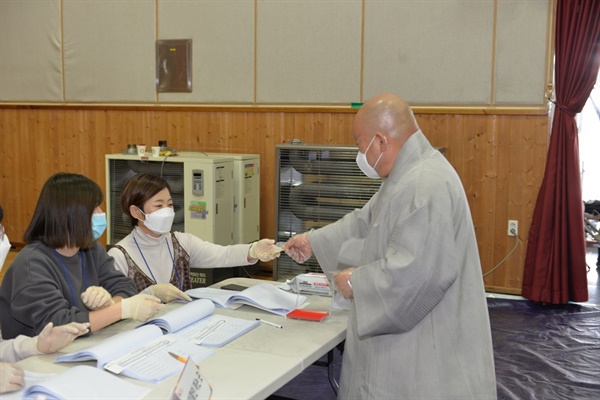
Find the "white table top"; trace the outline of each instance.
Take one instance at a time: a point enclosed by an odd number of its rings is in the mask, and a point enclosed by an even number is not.
[[[236,310],[216,309],[216,313],[252,320],[258,318],[282,325],[283,330],[263,324],[231,342],[222,348],[217,348],[215,353],[199,363],[200,372],[213,389],[212,399],[258,399],[267,397],[292,379],[346,338],[347,311],[330,309],[331,297],[309,296],[305,309],[327,311],[332,314],[322,322],[303,321],[290,319],[249,306],[243,306]],[[55,365],[54,360],[58,355],[82,350],[118,333],[131,329],[140,324],[136,321],[126,320],[112,325],[87,337],[78,339],[60,352],[52,355],[34,356],[18,363],[26,370],[41,373],[58,373],[76,365],[90,365],[95,366],[96,362],[59,363]],[[174,376],[158,384],[143,382],[124,377],[133,383],[153,388],[147,399],[167,399],[179,376]],[[231,283],[247,286],[270,281],[241,278],[231,278],[213,285],[217,287]],[[171,303],[165,307],[165,313],[181,305]],[[280,282],[270,282],[276,286]]]

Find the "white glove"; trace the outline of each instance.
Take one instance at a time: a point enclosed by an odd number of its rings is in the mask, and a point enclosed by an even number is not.
[[[272,260],[279,257],[280,253],[282,249],[274,244],[276,242],[271,239],[262,239],[252,244],[249,250],[249,256],[253,259],[259,259],[264,262]]]
[[[89,286],[85,292],[81,294],[81,298],[84,303],[88,309],[92,310],[98,310],[114,304],[111,294],[107,290],[102,287],[98,286]]]
[[[164,306],[159,298],[151,295],[143,294],[140,294],[121,300],[122,314],[122,319],[132,318],[142,322],[146,321],[161,311]]]
[[[160,299],[163,303],[167,303],[175,300],[180,299],[188,301],[192,301],[191,297],[190,297],[182,291],[177,288],[173,285],[169,283],[162,283],[151,286],[151,290],[152,294]]]
[[[24,384],[24,374],[22,369],[19,365],[15,364],[0,362],[0,393],[11,392],[19,390],[23,388]]]
[[[312,255],[312,248],[308,238],[308,234],[306,233],[296,235],[292,236],[283,246],[283,250],[295,261],[301,264],[308,260]]]
[[[53,327],[53,323],[49,322],[44,328],[37,337],[37,342],[36,346],[38,351],[43,354],[48,354],[53,353],[62,349],[72,342],[78,337],[89,332],[90,323],[82,323],[72,322],[68,324],[56,327]]]

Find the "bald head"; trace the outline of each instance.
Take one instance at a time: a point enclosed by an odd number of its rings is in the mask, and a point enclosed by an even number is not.
[[[366,101],[356,114],[355,125],[357,129],[363,132],[380,132],[389,135],[392,139],[404,142],[413,133],[418,129],[418,126],[411,109],[409,105],[399,97],[393,94],[381,94]]]
[[[402,147],[409,137],[419,129],[415,118],[409,105],[399,97],[393,94],[381,94],[366,101],[356,114],[354,122],[354,137],[360,152],[366,152],[367,162],[376,169],[380,177],[387,177],[393,166],[394,162]]]

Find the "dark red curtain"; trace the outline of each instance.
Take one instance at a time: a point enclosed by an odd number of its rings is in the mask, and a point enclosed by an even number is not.
[[[538,196],[531,226],[525,263],[522,296],[541,303],[562,304],[572,301],[579,302],[588,300],[585,241],[579,155],[578,133],[575,117],[584,107],[597,78],[600,61],[600,0],[558,0],[557,5],[555,53],[555,81],[556,105],[544,178]]]

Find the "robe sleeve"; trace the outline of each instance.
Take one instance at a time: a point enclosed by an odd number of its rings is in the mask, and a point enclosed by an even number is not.
[[[361,209],[357,209],[346,215],[336,222],[314,231],[309,234],[309,239],[312,250],[324,272],[334,272],[338,269],[340,253],[345,242],[352,238],[365,238],[370,220],[371,216],[371,208],[379,194],[375,194]]]
[[[445,209],[428,203],[395,221],[387,246],[385,257],[359,267],[352,275],[352,282],[359,335],[363,337],[407,332],[421,322],[441,300],[458,276],[458,268],[455,250],[461,243],[456,243],[451,217],[435,210]]]

